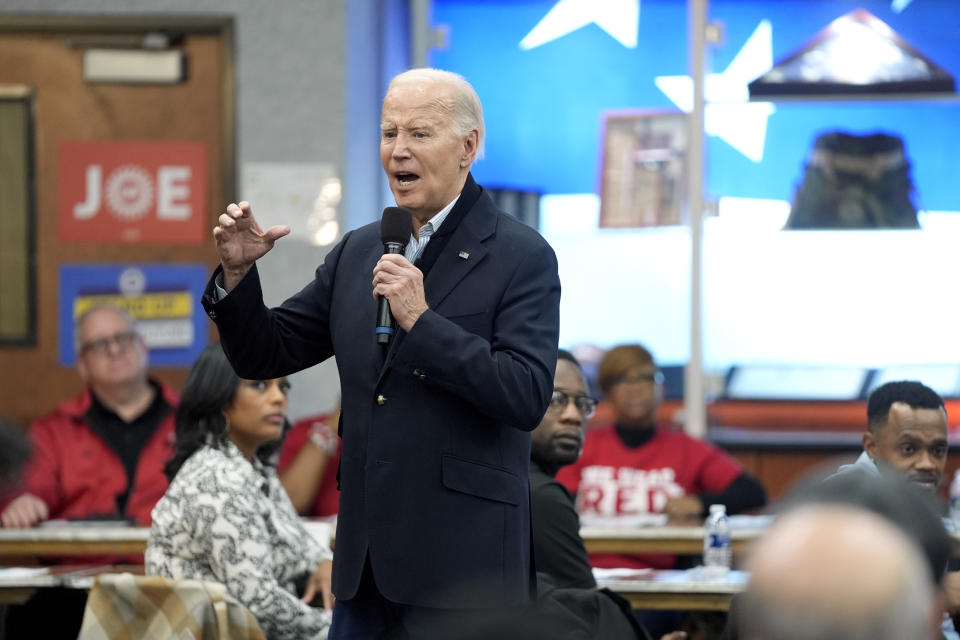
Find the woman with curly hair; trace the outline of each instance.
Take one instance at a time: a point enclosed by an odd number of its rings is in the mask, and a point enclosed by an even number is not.
[[[237,377],[218,343],[208,346],[195,362],[189,374],[176,418],[175,452],[165,468],[171,486],[152,512],[153,522],[145,558],[147,574],[176,579],[192,579],[222,582],[233,596],[249,608],[270,639],[326,638],[333,601],[330,585],[332,555],[329,548],[320,544],[305,530],[270,462],[284,432],[289,384],[285,378],[269,380],[245,380]],[[324,609],[309,605],[315,596],[322,598]]]

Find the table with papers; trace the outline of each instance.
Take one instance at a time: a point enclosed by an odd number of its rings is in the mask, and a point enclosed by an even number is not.
[[[701,525],[694,523],[671,524],[664,515],[652,514],[628,527],[620,526],[603,526],[604,523],[596,521],[582,527],[580,531],[588,553],[617,553],[628,554],[655,553],[689,555],[698,555],[702,554],[704,530]],[[758,516],[730,516],[731,540],[734,553],[742,553],[765,529],[772,521],[772,516],[762,515]]]
[[[106,565],[62,565],[51,567],[0,567],[0,605],[20,604],[29,599],[38,589],[60,587],[87,589],[92,587],[95,577],[100,574],[109,572],[138,570],[138,567]]]
[[[150,528],[89,523],[79,523],[60,521],[52,521],[44,526],[22,529],[0,529],[0,556],[47,556],[116,555],[141,554],[145,551]]]
[[[104,555],[135,555],[144,553],[149,536],[149,527],[124,526],[113,524],[104,524],[93,521],[82,522],[60,521],[48,521],[41,526],[23,529],[0,529],[0,559],[26,557]],[[329,543],[332,538],[334,525],[326,519],[304,519],[303,523],[308,532],[319,540]]]
[[[619,594],[629,601],[633,608],[648,609],[667,609],[713,611],[727,611],[732,597],[744,590],[749,579],[749,573],[732,569],[721,576],[710,576],[700,567],[688,570],[616,569],[594,569],[594,575],[600,588],[607,588]]]

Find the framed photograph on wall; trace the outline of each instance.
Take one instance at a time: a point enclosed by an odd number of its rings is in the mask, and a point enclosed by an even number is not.
[[[681,112],[615,112],[604,118],[603,153],[600,186],[600,227],[635,227],[678,225],[686,223],[685,182],[686,178],[687,115]]]

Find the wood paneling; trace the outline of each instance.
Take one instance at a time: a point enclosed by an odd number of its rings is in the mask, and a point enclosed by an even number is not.
[[[24,84],[35,92],[36,149],[37,308],[38,330],[36,347],[0,347],[0,370],[4,371],[0,391],[0,411],[26,424],[83,388],[73,368],[62,368],[58,362],[58,266],[63,263],[200,262],[212,265],[216,262],[212,239],[195,246],[151,245],[65,244],[57,238],[57,148],[63,140],[187,140],[207,143],[209,151],[209,202],[206,227],[211,229],[223,204],[234,196],[232,39],[230,25],[161,17],[133,21],[85,19],[38,20],[16,24],[17,17],[0,18],[0,84]],[[66,45],[79,34],[86,38],[113,37],[119,32],[141,36],[151,29],[162,30],[171,26],[184,35],[175,45],[188,57],[187,81],[172,85],[87,84],[82,75],[82,48]],[[153,374],[181,389],[188,368],[153,370]]]
[[[0,85],[0,227],[3,231],[0,235],[0,344],[32,344],[35,340],[35,316],[32,298],[35,271],[33,265],[34,245],[32,195],[33,162],[32,91],[24,85]]]

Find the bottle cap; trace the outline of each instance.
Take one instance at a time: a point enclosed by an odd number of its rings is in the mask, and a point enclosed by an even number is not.
[[[721,512],[725,512],[726,508],[724,504],[712,504],[709,508],[709,512],[712,513]]]

